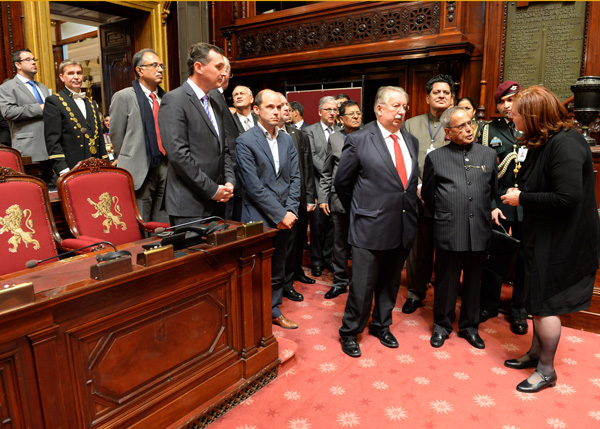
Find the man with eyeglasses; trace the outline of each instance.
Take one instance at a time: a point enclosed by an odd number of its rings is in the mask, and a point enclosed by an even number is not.
[[[343,102],[339,108],[339,115],[344,126],[343,130],[334,132],[329,139],[327,154],[323,171],[323,176],[318,191],[319,208],[328,216],[332,217],[334,233],[332,262],[334,270],[334,277],[331,289],[325,295],[325,299],[332,299],[347,291],[347,287],[350,283],[348,265],[348,257],[350,250],[348,242],[348,214],[341,203],[333,185],[343,147],[346,139],[350,134],[360,129],[362,122],[362,112],[359,104],[354,100]]]
[[[512,206],[503,204],[500,197],[505,194],[508,189],[515,186],[517,174],[513,171],[523,162],[518,158],[519,148],[516,138],[522,133],[515,128],[512,116],[512,105],[514,100],[521,88],[520,83],[513,81],[504,81],[493,94],[497,109],[502,116],[493,120],[484,126],[481,134],[480,143],[495,150],[497,154],[499,164],[498,193],[492,204],[496,207],[501,207],[504,215],[499,221],[507,231],[511,231],[513,237],[522,239],[522,229],[523,213],[522,206]],[[511,331],[519,336],[528,333],[527,314],[525,309],[524,272],[524,264],[522,251],[516,260],[510,307],[510,323]],[[482,280],[481,306],[480,321],[483,322],[498,315],[503,280],[502,276],[488,269],[484,269]]]
[[[327,153],[327,147],[329,138],[334,132],[334,125],[338,112],[337,102],[333,96],[325,96],[320,99],[318,109],[320,121],[315,124],[306,127],[304,130],[309,140],[311,146],[313,161],[315,181],[315,186],[318,190],[322,178],[324,165]],[[333,245],[333,225],[330,217],[326,215],[320,210],[315,210],[309,214],[310,218],[310,243],[311,265],[311,274],[316,277],[321,276],[323,270],[327,269],[333,272],[333,268],[331,264]]]
[[[424,161],[427,154],[445,145],[445,134],[442,130],[440,119],[442,114],[452,105],[454,83],[451,76],[440,74],[429,80],[426,85],[427,96],[426,101],[429,108],[428,113],[410,118],[404,124],[404,128],[419,140],[419,183],[418,194],[420,197],[420,190]],[[402,308],[402,312],[408,314],[412,313],[420,307],[426,296],[427,288],[431,280],[433,269],[433,258],[434,252],[432,232],[432,217],[423,204],[418,204],[419,218],[417,236],[406,264],[407,284],[407,299]]]
[[[44,133],[43,111],[45,104],[45,100],[50,94],[48,88],[40,82],[34,80],[38,70],[37,65],[37,60],[29,49],[21,49],[12,54],[11,59],[16,74],[14,78],[6,81],[0,86],[0,111],[10,128],[12,147],[18,150],[22,156],[31,156],[33,162],[42,162],[42,178],[50,185],[54,185],[52,178],[53,174],[45,142]]]
[[[164,78],[165,67],[157,53],[151,49],[142,49],[134,54],[132,61],[136,79],[132,82],[132,86],[116,92],[112,98],[110,108],[111,121],[109,134],[116,154],[118,167],[128,170],[132,174],[138,208],[142,218],[146,221],[168,222],[168,215],[161,207],[165,192],[168,161],[158,125],[158,111],[162,100],[166,93],[160,86]]]
[[[495,151],[474,142],[474,122],[463,107],[452,107],[441,115],[441,124],[451,141],[448,145],[430,152],[425,159],[421,195],[429,212],[433,215],[433,234],[436,256],[435,261],[434,312],[433,333],[429,343],[435,348],[441,347],[452,331],[459,288],[462,273],[462,300],[458,328],[458,336],[466,339],[475,348],[482,349],[486,346],[478,333],[481,278],[486,252],[490,245],[492,233],[492,217],[498,216],[499,208],[492,210],[492,203],[497,187],[497,164]]]
[[[61,62],[59,66],[59,77],[65,86],[61,91],[49,96],[46,100],[44,111],[44,130],[47,149],[54,171],[59,175],[65,174],[81,161],[92,157],[107,160],[108,158],[102,130],[102,121],[98,105],[95,101],[88,99],[85,91],[82,91],[83,75],[83,68],[79,61],[72,59],[68,59]]]

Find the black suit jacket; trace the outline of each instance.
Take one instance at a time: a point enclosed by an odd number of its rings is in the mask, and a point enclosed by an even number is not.
[[[218,135],[194,91],[187,81],[183,85],[168,93],[162,98],[159,113],[159,125],[162,141],[169,159],[167,184],[165,194],[166,209],[169,215],[183,217],[209,216],[217,213],[217,204],[212,198],[218,190],[218,186],[229,182],[235,185],[235,180],[232,161],[228,147],[225,143],[225,133],[223,125],[221,105],[211,96],[211,103],[219,129]]]
[[[65,169],[71,169],[80,161],[92,157],[108,159],[102,131],[102,122],[97,103],[85,97],[84,101],[86,108],[86,118],[82,114],[80,109],[72,98],[72,93],[65,87],[62,91],[46,98],[43,115],[44,119],[44,132],[48,154],[54,170],[58,173]],[[78,127],[77,123],[87,130],[86,134]],[[87,139],[84,134],[89,135]]]
[[[412,245],[416,234],[417,216],[418,140],[404,130],[400,131],[409,150],[412,161],[412,171],[405,188],[402,184],[377,122],[373,121],[360,130],[349,135],[341,155],[334,183],[339,198],[350,217],[348,237],[348,243],[354,246],[371,250],[389,250],[398,248],[409,249]]]
[[[298,158],[301,180],[300,205],[306,210],[307,203],[315,204],[316,197],[317,195],[315,187],[314,175],[310,145],[306,136],[303,132],[290,125],[285,125],[287,133],[291,136],[298,153]]]
[[[232,117],[238,131],[238,135],[242,135],[245,131],[243,126],[240,121],[237,114],[236,113],[232,113]],[[255,126],[258,122],[258,117],[252,110],[251,115],[252,116]]]

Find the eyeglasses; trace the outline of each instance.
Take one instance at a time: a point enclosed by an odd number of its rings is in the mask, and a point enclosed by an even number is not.
[[[446,128],[456,128],[460,131],[464,131],[468,125],[469,126],[472,128],[474,128],[476,124],[476,120],[474,119],[471,120],[456,126],[449,126]]]
[[[325,109],[321,109],[321,110],[326,112],[329,113],[337,113],[338,111],[338,109],[336,108],[327,108]]]
[[[15,62],[37,62],[38,60],[37,58],[29,57],[31,58],[27,58],[21,59]]]
[[[358,111],[356,111],[354,112],[345,113],[344,115],[341,116],[352,117],[360,117],[362,116],[362,112]]]
[[[148,64],[143,64],[138,67],[148,67],[152,69],[162,68],[160,69],[165,70],[168,68],[163,64],[155,63],[152,63]]]

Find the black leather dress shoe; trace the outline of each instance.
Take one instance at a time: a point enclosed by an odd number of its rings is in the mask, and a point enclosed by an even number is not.
[[[517,359],[511,359],[507,360],[504,362],[504,366],[514,369],[522,369],[533,368],[537,367],[538,363],[538,359],[534,358],[530,358],[530,359],[522,361],[520,361]]]
[[[342,351],[346,354],[352,357],[361,357],[361,352],[360,347],[356,337],[341,337]]]
[[[434,332],[430,340],[430,343],[432,347],[437,348],[441,347],[444,343],[448,336],[447,334],[443,334],[436,332]]]
[[[482,309],[480,312],[480,318],[479,322],[482,323],[489,319],[497,316],[498,315],[498,311],[493,312],[486,309]]]
[[[315,282],[315,280],[310,278],[303,273],[294,276],[294,281],[297,281],[306,284],[314,284]]]
[[[518,335],[525,335],[528,331],[528,325],[526,320],[522,319],[511,319],[511,324],[510,322],[512,332]]]
[[[334,271],[334,269],[331,263],[330,263],[323,264],[322,269],[323,270],[328,270],[333,273]]]
[[[398,341],[390,331],[389,329],[375,330],[369,329],[369,333],[374,336],[380,339],[381,344],[387,347],[392,348],[397,348],[399,345]]]
[[[312,266],[311,269],[311,274],[316,277],[318,277],[322,275],[322,267],[320,266]]]
[[[402,308],[402,312],[406,314],[410,314],[417,310],[421,305],[422,307],[422,301],[409,298],[408,298],[404,304]]]
[[[465,339],[474,347],[479,349],[483,349],[485,348],[485,344],[483,340],[481,338],[478,333],[470,334],[466,332],[460,331],[459,330],[458,336]]]
[[[304,298],[302,294],[296,291],[292,288],[292,289],[287,291],[285,290],[284,289],[283,296],[290,300],[298,302],[300,302],[304,300]]]
[[[344,286],[344,288],[338,287],[331,287],[331,289],[323,296],[327,299],[331,299],[335,298],[340,295],[347,292],[347,290]]]
[[[548,387],[555,387],[557,380],[557,376],[555,371],[550,376],[545,376],[537,370],[535,371],[542,379],[539,383],[532,384],[525,380],[518,385],[517,388],[518,391],[528,393],[535,393],[540,391]]]

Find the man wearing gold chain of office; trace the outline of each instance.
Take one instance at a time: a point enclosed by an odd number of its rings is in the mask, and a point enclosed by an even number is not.
[[[499,164],[498,171],[498,188],[495,200],[491,203],[493,208],[500,207],[505,218],[499,219],[506,230],[512,230],[512,236],[521,240],[523,214],[521,205],[514,207],[503,204],[500,198],[510,188],[516,186],[516,177],[520,168],[520,164],[524,161],[527,149],[523,147],[519,148],[516,138],[520,133],[514,126],[512,115],[512,104],[514,98],[521,88],[520,84],[514,81],[504,81],[494,93],[497,109],[502,116],[493,120],[484,126],[480,143],[496,150]],[[519,254],[515,267],[512,297],[510,308],[510,324],[512,332],[519,335],[526,335],[528,328],[527,321],[527,313],[524,307],[524,275],[522,254]],[[503,280],[501,276],[485,268],[482,278],[482,284],[480,310],[480,322],[496,316],[499,308],[501,289]]]
[[[81,63],[76,60],[64,60],[59,67],[59,78],[65,84],[65,88],[56,94],[50,96],[46,99],[44,111],[44,130],[47,149],[53,168],[58,175],[66,173],[80,161],[92,157],[108,159],[101,129],[102,124],[97,103],[87,98],[85,91],[81,91],[83,79],[83,72]]]

